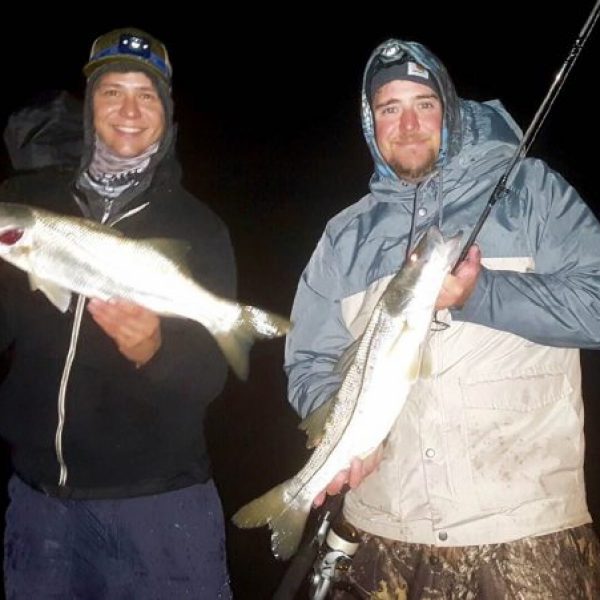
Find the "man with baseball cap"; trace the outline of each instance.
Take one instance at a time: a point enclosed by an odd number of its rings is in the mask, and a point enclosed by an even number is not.
[[[437,317],[423,352],[432,375],[417,380],[384,446],[368,457],[358,457],[314,500],[317,505],[349,483],[343,517],[358,530],[361,542],[345,581],[370,598],[600,598],[600,549],[587,507],[584,480],[583,410],[578,347],[600,348],[600,224],[574,188],[542,161],[530,158],[521,162],[505,198],[498,202],[467,256],[446,279],[436,302]],[[522,132],[499,101],[479,102],[460,99],[442,62],[422,44],[393,39],[377,47],[366,65],[362,93],[362,126],[375,165],[369,194],[331,219],[300,281],[292,312],[293,330],[287,338],[286,357],[290,400],[303,417],[334,397],[344,377],[337,360],[360,337],[381,294],[423,233],[435,224],[446,235],[472,230],[517,147]],[[340,589],[334,598],[355,598]]]
[[[14,347],[12,366],[0,390],[0,430],[10,446],[15,475],[10,479],[5,541],[5,585],[8,598],[230,598],[222,508],[213,480],[203,430],[206,407],[223,389],[227,369],[220,352],[208,332],[185,320],[163,319],[146,309],[115,298],[108,302],[80,299],[63,315],[40,294],[31,292],[25,278],[15,272],[2,273],[0,295],[0,342]],[[170,238],[189,242],[187,265],[193,277],[211,290],[228,298],[235,295],[235,264],[227,229],[212,211],[180,186],[180,169],[174,155],[175,132],[171,91],[172,68],[165,45],[140,29],[124,28],[102,35],[94,42],[84,73],[88,79],[84,103],[84,145],[79,169],[46,169],[7,180],[0,190],[1,201],[24,202],[63,214],[84,216],[113,227],[132,238]]]

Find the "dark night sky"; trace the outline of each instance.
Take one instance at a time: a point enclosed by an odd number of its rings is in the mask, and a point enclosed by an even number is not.
[[[174,68],[174,92],[179,133],[179,149],[188,188],[211,205],[228,222],[238,258],[241,299],[288,314],[296,282],[328,218],[366,192],[372,165],[362,137],[358,109],[362,70],[374,46],[391,36],[424,42],[446,63],[461,96],[477,99],[500,98],[525,129],[572,46],[593,5],[593,0],[577,0],[550,8],[546,2],[508,0],[503,2],[425,2],[410,10],[375,3],[351,14],[345,7],[325,12],[291,3],[279,12],[260,13],[260,7],[241,11],[228,3],[211,8],[218,15],[200,20],[169,2],[169,14],[142,15],[121,9],[118,16],[91,16],[92,5],[73,15],[76,25],[57,24],[61,11],[32,13],[3,23],[0,39],[3,88],[0,104],[0,124],[3,128],[8,114],[45,89],[66,89],[79,96],[84,82],[80,72],[94,37],[110,29],[130,25],[146,29],[167,43]],[[228,517],[245,501],[292,474],[306,458],[302,437],[295,429],[297,419],[285,403],[285,380],[281,370],[283,342],[273,342],[254,348],[249,382],[230,382],[223,397],[215,403],[208,422],[217,478]],[[596,147],[600,132],[595,86],[600,52],[600,25],[587,43],[530,154],[545,159],[572,181],[595,210],[600,211],[598,189],[591,179],[597,170]],[[267,598],[284,569],[269,556],[266,532],[239,532],[232,528],[229,533],[233,583],[240,599]],[[600,494],[595,478],[589,504],[600,514]],[[590,371],[599,372],[597,352],[586,356]],[[588,376],[586,405],[597,387]],[[1,155],[0,173],[7,173],[7,158]],[[600,451],[592,446],[595,461]]]
[[[301,9],[292,4],[281,12],[263,13],[253,4],[251,11],[217,5],[212,19],[194,18],[171,2],[168,13],[139,16],[138,11],[120,11],[123,17],[74,15],[78,25],[59,24],[59,12],[36,12],[36,18],[5,21],[0,39],[4,87],[0,108],[0,124],[4,123],[7,113],[25,103],[33,95],[47,89],[66,89],[81,96],[83,81],[80,70],[95,36],[112,28],[130,24],[146,29],[167,43],[174,67],[174,91],[179,132],[179,150],[189,187],[209,203],[229,222],[243,262],[252,261],[247,247],[238,246],[251,240],[256,252],[267,251],[283,277],[286,290],[291,290],[327,218],[365,192],[372,165],[362,137],[358,114],[360,86],[364,64],[375,45],[389,37],[399,36],[424,42],[445,61],[461,95],[478,99],[500,98],[524,128],[533,115],[592,8],[592,0],[578,0],[569,4],[569,10],[548,8],[544,2],[506,0],[501,11],[491,11],[484,2],[424,3],[411,10],[374,6],[372,11],[348,14]],[[600,128],[592,113],[591,75],[597,71],[600,37],[599,30],[589,40],[531,153],[544,157],[574,182],[591,204],[600,202],[591,180],[592,169],[591,140],[597,140]],[[244,276],[253,266],[241,264],[241,292],[245,291]],[[288,292],[283,301],[288,305],[292,296]]]

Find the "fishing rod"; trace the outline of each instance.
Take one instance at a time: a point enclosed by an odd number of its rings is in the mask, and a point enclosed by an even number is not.
[[[597,0],[595,4],[564,62],[520,142],[504,173],[497,183],[493,190],[486,206],[474,227],[459,256],[454,266],[453,273],[455,272],[458,265],[465,259],[469,249],[472,245],[496,202],[508,194],[507,181],[518,161],[524,158],[540,130],[553,104],[561,90],[565,82],[592,30],[600,14],[600,0]]]

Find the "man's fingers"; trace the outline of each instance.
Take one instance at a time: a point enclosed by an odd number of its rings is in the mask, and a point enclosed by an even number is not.
[[[360,460],[356,458],[353,458],[351,465],[348,483],[351,489],[356,488],[361,482],[365,475],[364,461]]]
[[[330,495],[334,495],[339,493],[343,487],[348,481],[349,475],[349,470],[344,470],[339,473],[327,487],[326,490]]]
[[[141,340],[151,337],[159,327],[159,319],[157,315],[142,307],[120,300],[111,300],[104,302],[92,298],[88,305],[88,310],[96,322],[112,337],[118,337],[122,339]]]
[[[470,275],[477,272],[479,270],[481,259],[481,251],[478,245],[475,244],[470,247],[464,260],[458,264],[454,275],[459,278]]]
[[[478,262],[480,261],[481,257],[481,250],[478,244],[474,243],[469,249],[467,255],[467,259],[471,261]]]
[[[335,495],[339,493],[347,482],[348,482],[349,472],[348,470],[344,470],[337,475],[327,487],[327,488],[317,495],[313,501],[313,506],[318,507],[323,504],[327,494],[331,495]]]
[[[326,497],[326,491],[324,491],[317,495],[313,501],[313,506],[316,508],[320,507],[324,502]]]
[[[365,459],[363,463],[363,478],[366,477],[374,471],[378,466],[382,459],[383,455],[383,445],[380,445],[375,452]]]
[[[327,488],[317,495],[313,501],[313,505],[317,507],[323,504],[327,494],[334,495],[340,493],[344,485],[348,484],[351,489],[358,487],[365,477],[374,471],[378,466],[383,456],[383,443],[370,455],[365,459],[353,458],[349,469],[341,471],[330,483]]]

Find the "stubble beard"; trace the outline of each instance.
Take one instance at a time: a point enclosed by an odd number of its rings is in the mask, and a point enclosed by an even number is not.
[[[404,161],[398,160],[392,160],[389,164],[398,177],[412,183],[417,183],[421,181],[435,169],[438,157],[438,153],[432,149],[429,149],[427,159],[420,164],[415,166],[407,166]]]

